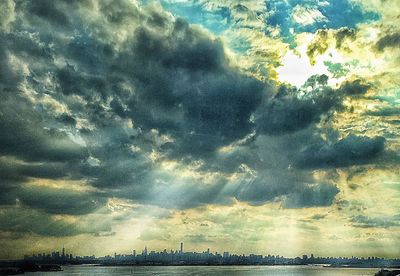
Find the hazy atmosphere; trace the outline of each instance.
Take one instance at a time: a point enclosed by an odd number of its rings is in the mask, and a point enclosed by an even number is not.
[[[24,255],[59,250],[64,246],[72,254],[99,255],[140,251],[146,246],[151,250],[177,249],[182,240],[186,250],[270,254],[293,256],[311,253],[322,256],[366,256],[399,257],[400,237],[400,0],[162,0],[158,1],[112,0],[0,0],[0,259],[20,258]]]

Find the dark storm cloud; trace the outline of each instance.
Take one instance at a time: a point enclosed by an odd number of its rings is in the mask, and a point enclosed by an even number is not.
[[[400,33],[393,33],[391,34],[387,34],[379,39],[375,46],[378,51],[382,51],[388,48],[398,47],[398,46],[400,43]]]
[[[45,236],[57,236],[55,237],[70,236],[79,234],[82,232],[77,230],[75,225],[61,221],[53,220],[49,215],[33,210],[23,209],[11,207],[10,208],[2,209],[0,211],[0,230],[4,231],[8,231],[16,233],[28,233]]]
[[[32,209],[29,209],[21,207],[9,207],[0,209],[0,231],[11,232],[15,234],[19,233],[43,236],[61,237],[68,236],[73,236],[81,234],[91,234],[95,235],[99,233],[108,232],[112,229],[107,222],[101,221],[96,221],[96,223],[90,219],[83,220],[76,223],[72,223],[62,219],[56,218],[46,213]]]
[[[385,228],[396,227],[400,227],[400,215],[376,217],[372,217],[363,215],[359,215],[351,218],[352,225],[356,227],[363,228]]]
[[[58,117],[57,120],[58,120],[62,123],[66,124],[67,125],[75,126],[76,124],[76,119],[72,116],[65,113],[64,113]]]
[[[21,186],[27,183],[30,179],[36,178],[54,180],[61,180],[67,177],[71,168],[63,163],[22,163],[15,160],[3,158],[0,162],[0,171],[1,187],[0,185],[1,198],[0,205],[11,205],[18,201],[26,206],[37,209],[43,210],[49,213],[58,214],[68,214],[77,215],[90,213],[104,206],[107,200],[99,194],[88,192],[80,192],[67,189],[51,188],[43,186],[27,185]]]
[[[143,26],[138,28],[133,43],[134,55],[146,64],[153,62],[164,67],[165,69],[172,68],[179,68],[188,70],[188,74],[192,71],[216,71],[222,69],[227,63],[222,44],[219,40],[212,40],[206,35],[190,27],[189,24],[181,19],[177,19],[174,23],[166,21],[173,25],[169,34],[161,34],[153,31]],[[162,24],[160,27],[165,30],[167,24]]]
[[[92,115],[91,121],[102,123],[102,111],[96,108],[111,97],[110,107],[120,117],[133,119],[136,126],[148,131],[154,128],[175,138],[179,149],[164,147],[172,155],[181,155],[188,154],[199,155],[211,153],[221,145],[226,145],[237,139],[242,138],[254,127],[249,118],[261,101],[264,88],[260,82],[239,72],[229,66],[221,41],[211,38],[204,33],[191,27],[181,19],[174,20],[162,13],[151,11],[146,25],[137,27],[131,40],[127,41],[119,53],[115,54],[111,47],[91,37],[77,37],[67,46],[67,54],[71,63],[80,65],[68,65],[58,71],[57,76],[62,92],[66,95],[79,94],[92,103],[94,98],[101,101],[97,106],[85,106]],[[135,92],[120,89],[122,83],[129,83],[132,87],[136,87]]]
[[[298,95],[302,92],[298,89],[293,87],[286,87],[282,86],[273,98],[266,102],[265,106],[259,110],[260,113],[256,119],[257,128],[259,132],[271,135],[278,135],[296,131],[306,128],[312,124],[320,121],[321,115],[326,114],[335,107],[339,107],[341,103],[337,93],[336,93],[330,88],[323,86],[300,98]]]
[[[33,36],[28,35],[21,32],[16,32],[8,34],[0,33],[0,58],[3,66],[0,70],[0,87],[2,95],[2,100],[0,104],[0,130],[2,134],[0,136],[0,154],[13,155],[27,160],[36,161],[42,161],[46,160],[57,161],[79,159],[83,158],[86,154],[83,147],[77,144],[70,139],[65,132],[59,130],[48,125],[46,121],[50,119],[36,107],[32,101],[25,96],[20,87],[24,81],[30,84],[34,88],[40,89],[40,85],[35,78],[35,74],[42,74],[42,69],[40,65],[44,64],[52,69],[52,54],[50,48],[45,46]],[[13,59],[12,54],[25,62],[32,62],[31,72],[27,73],[23,72],[22,64]]]
[[[400,109],[395,107],[387,107],[385,108],[381,108],[377,110],[373,111],[368,111],[364,114],[371,116],[389,117],[392,116],[399,116],[400,114]]]
[[[346,81],[340,86],[339,91],[341,91],[344,95],[348,95],[353,96],[362,95],[366,93],[371,87],[372,89],[372,85],[360,79],[355,79],[357,80],[350,81]]]
[[[20,189],[17,193],[18,198],[23,204],[33,208],[42,210],[48,213],[57,214],[64,214],[79,215],[91,213],[104,206],[106,202],[106,198],[102,198],[101,195],[96,195],[93,193],[79,191],[75,191],[67,189],[63,189],[29,186],[20,188]]]
[[[255,205],[259,205],[269,201],[283,200],[283,208],[301,208],[315,206],[327,206],[332,204],[339,189],[333,184],[335,177],[330,175],[328,183],[320,183],[313,178],[310,172],[316,169],[324,169],[346,167],[357,165],[373,163],[384,155],[384,138],[378,137],[348,136],[339,140],[337,133],[333,131],[323,140],[318,133],[316,126],[278,136],[260,135],[255,141],[254,148],[246,148],[253,156],[257,156],[258,161],[249,163],[257,175],[250,177],[234,190],[235,198]]]
[[[285,208],[303,208],[319,206],[328,206],[332,204],[336,195],[339,191],[337,187],[331,184],[319,183],[313,183],[315,182],[309,174],[304,172],[296,172],[292,170],[287,170],[281,171],[274,169],[275,170],[261,172],[259,176],[251,181],[243,183],[236,191],[236,198],[240,200],[245,201],[253,205],[260,205],[270,201],[282,200],[283,206]]]
[[[133,52],[132,57],[123,56],[120,63],[124,66],[123,71],[132,72],[134,84],[138,88],[137,95],[128,102],[126,115],[130,117],[143,129],[157,128],[163,133],[167,133],[177,140],[173,143],[164,147],[172,156],[190,154],[195,156],[211,153],[220,146],[229,144],[237,139],[243,138],[254,127],[250,120],[250,116],[259,104],[262,98],[263,85],[252,77],[248,77],[229,67],[222,44],[219,40],[212,40],[204,34],[192,28],[184,21],[177,19],[166,33],[142,27],[137,29],[133,43]],[[115,103],[116,108],[121,112],[121,107]]]
[[[9,179],[13,180],[22,181],[29,177],[41,178],[54,179],[58,179],[64,177],[68,174],[67,170],[68,168],[62,163],[19,163],[14,160],[5,158],[0,160],[0,176],[2,180]]]
[[[384,150],[385,139],[382,137],[376,137],[372,138],[361,136],[350,135],[332,144],[328,144],[322,140],[313,144],[311,144],[304,148],[295,159],[296,166],[300,168],[317,168],[340,167],[344,167],[356,164],[364,164],[369,163],[381,155]]]
[[[31,16],[35,16],[39,18],[47,21],[52,24],[61,25],[69,25],[69,19],[65,13],[58,6],[55,1],[47,0],[38,0],[36,1],[16,1],[19,5],[23,5],[27,10]],[[17,6],[18,9],[23,7]]]
[[[78,160],[84,158],[86,155],[85,149],[70,139],[67,134],[57,129],[45,127],[45,123],[42,118],[41,114],[32,108],[32,104],[22,97],[18,95],[18,92],[10,93],[3,90],[0,105],[1,118],[0,123],[0,145],[0,154],[17,156],[30,161],[55,161]]]
[[[81,174],[87,177],[92,185],[100,188],[119,189],[125,186],[134,186],[135,194],[136,198],[140,198],[145,192],[152,188],[153,184],[152,180],[148,178],[149,173],[156,167],[142,152],[133,152],[130,148],[136,144],[145,149],[151,150],[150,145],[145,144],[150,142],[136,138],[140,133],[132,129],[125,129],[120,126],[105,126],[100,130],[92,131],[82,135],[87,142],[91,155],[87,161],[79,165],[78,169]]]
[[[2,91],[2,93],[7,91],[22,79],[22,76],[19,75],[19,72],[16,72],[12,67],[11,61],[9,55],[7,54],[7,50],[8,50],[5,43],[7,35],[3,33],[0,32],[0,61],[2,65],[0,68],[0,88]]]
[[[302,187],[295,187],[295,192],[291,193],[286,196],[283,202],[284,207],[289,208],[302,208],[307,207],[328,206],[332,205],[336,195],[339,193],[339,189],[335,186],[330,184],[323,184],[318,184],[306,185]]]

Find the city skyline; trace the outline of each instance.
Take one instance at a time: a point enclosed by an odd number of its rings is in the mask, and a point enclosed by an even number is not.
[[[177,248],[165,248],[161,250],[159,249],[149,249],[147,245],[144,246],[142,250],[131,249],[130,252],[114,252],[113,254],[109,254],[97,256],[97,258],[95,254],[89,254],[84,256],[80,256],[69,251],[63,245],[61,251],[54,251],[46,253],[43,252],[39,253],[37,252],[30,255],[28,254],[24,254],[24,259],[34,258],[49,257],[59,259],[86,258],[91,259],[95,258],[99,259],[110,258],[114,257],[114,259],[121,257],[127,257],[131,256],[135,257],[140,255],[145,256],[156,253],[180,254],[187,253],[202,253],[220,255],[223,257],[232,255],[237,256],[246,256],[246,254],[238,252],[231,252],[224,250],[219,251],[208,248],[205,250],[192,250],[184,251],[184,243],[182,240]],[[305,253],[298,256],[287,256],[276,254],[277,255],[265,253],[263,254],[258,254],[254,253],[248,253],[247,256],[253,255],[266,257],[287,258],[293,259],[301,257],[303,260],[308,258],[308,254],[310,258],[323,258],[330,259],[328,258],[347,259],[359,259],[363,260],[386,259],[381,256],[356,256],[352,255],[334,256],[316,256],[312,253]],[[398,260],[400,264],[400,253],[399,256],[391,259]]]
[[[352,257],[344,256],[316,256],[312,253],[304,254],[297,256],[272,255],[267,253],[263,254],[256,254],[252,253],[246,254],[237,252],[221,251],[222,252],[214,251],[209,248],[203,251],[183,251],[183,242],[181,242],[179,249],[164,249],[159,251],[150,249],[146,246],[139,252],[135,249],[132,249],[130,253],[113,252],[114,254],[96,256],[95,254],[82,256],[76,255],[66,250],[64,246],[60,251],[56,251],[45,253],[38,253],[30,255],[24,255],[24,260],[39,260],[43,259],[64,260],[98,260],[102,261],[111,260],[128,260],[133,257],[146,256],[164,254],[178,255],[187,254],[205,254],[218,256],[224,258],[228,258],[232,256],[237,256],[250,257],[250,256],[281,259],[301,259],[302,261],[326,259],[327,260],[333,259],[342,260],[361,260],[365,261],[376,260],[385,260],[385,258],[377,256],[350,256]],[[400,256],[392,259],[397,261],[400,265]]]
[[[0,0],[0,259],[14,259],[37,252],[48,252],[61,245],[80,256],[90,254],[112,254],[146,246],[156,250],[179,247],[186,251],[210,248],[219,251],[296,256],[311,252],[316,256],[376,256],[398,259],[400,240],[400,0],[393,0]]]
[[[97,256],[93,255],[83,256],[74,255],[70,253],[63,247],[61,251],[54,251],[50,253],[41,253],[24,256],[24,262],[66,264],[89,264],[112,265],[239,265],[319,265],[365,267],[398,267],[400,264],[400,258],[387,259],[373,256],[363,257],[353,256],[349,257],[337,256],[315,256],[312,253],[294,257],[266,254],[244,254],[234,253],[227,251],[219,252],[208,249],[204,251],[191,251],[185,252],[183,249],[183,242],[181,242],[179,250],[167,249],[161,251],[149,250],[146,245],[143,250],[139,253],[133,248],[129,254],[122,254],[116,252],[112,255]]]

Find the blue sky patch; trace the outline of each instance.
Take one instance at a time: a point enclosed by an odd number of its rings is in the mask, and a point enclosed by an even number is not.
[[[204,9],[202,5],[197,3],[181,3],[183,2],[172,3],[169,1],[162,0],[161,3],[162,7],[177,16],[185,19],[189,22],[193,24],[197,24],[201,25],[217,35],[221,33],[229,28],[231,19],[230,12],[228,8],[220,8],[212,12]]]
[[[293,30],[294,33],[309,32],[314,32],[319,29],[325,28],[336,29],[343,27],[354,28],[357,24],[370,21],[377,20],[380,18],[379,14],[363,10],[361,6],[354,3],[351,3],[347,0],[328,0],[324,1],[314,0],[291,0],[287,1],[277,0],[270,0],[266,2],[267,9],[270,13],[267,19],[267,24],[280,28],[282,36],[287,37],[292,35],[290,31]],[[294,11],[300,7],[311,10],[312,10],[323,16],[325,20],[317,20],[312,24],[300,24],[295,21],[293,17]]]

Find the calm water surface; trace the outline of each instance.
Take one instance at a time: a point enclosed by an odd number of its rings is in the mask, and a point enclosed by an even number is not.
[[[223,275],[244,275],[248,276],[259,275],[294,276],[311,275],[326,276],[330,275],[349,276],[374,275],[379,269],[344,268],[329,268],[306,266],[275,266],[271,267],[267,266],[179,266],[159,267],[155,266],[113,267],[107,267],[83,265],[81,266],[64,266],[62,272],[47,272],[25,273],[24,275],[38,276],[69,275],[80,275],[84,276],[89,275],[151,275],[155,276],[162,275],[186,275],[202,275],[206,276]]]

